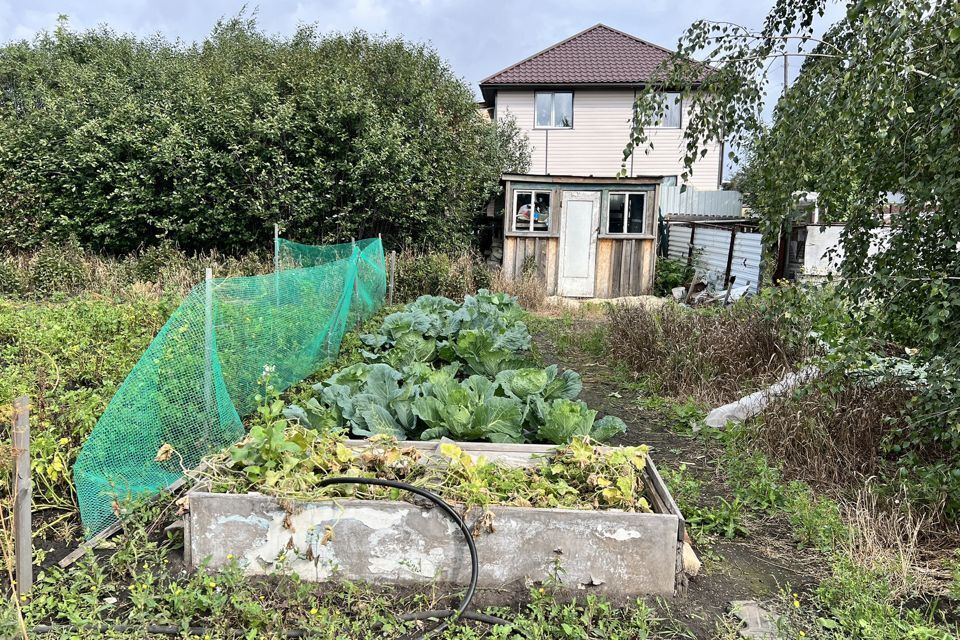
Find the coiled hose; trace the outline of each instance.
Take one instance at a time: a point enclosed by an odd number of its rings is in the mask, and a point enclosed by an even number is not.
[[[440,624],[411,640],[422,640],[432,634],[438,634],[449,627],[451,619],[458,618],[473,620],[493,625],[501,624],[508,625],[509,621],[494,616],[468,611],[477,588],[479,573],[478,555],[472,534],[460,515],[447,503],[434,493],[407,483],[383,479],[358,477],[335,477],[322,480],[317,487],[345,484],[380,486],[402,490],[417,495],[430,501],[455,523],[466,541],[470,556],[471,568],[471,576],[468,588],[456,609],[422,611],[399,615],[398,618],[403,621],[438,619],[443,620]],[[138,631],[161,635],[180,635],[183,630],[180,626],[164,625],[149,625],[145,627],[133,625],[92,625],[80,627],[69,625],[43,625],[32,628],[33,633],[38,635],[63,632],[96,631],[103,633],[109,631],[120,633]],[[301,638],[308,637],[310,632],[306,630],[290,630],[285,632],[286,638]],[[188,632],[193,635],[202,636],[213,630],[197,627],[191,627]]]

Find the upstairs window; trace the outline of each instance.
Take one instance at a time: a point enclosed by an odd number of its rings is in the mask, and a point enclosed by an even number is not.
[[[665,92],[663,95],[664,99],[663,108],[664,112],[662,118],[658,114],[654,114],[651,121],[648,126],[659,128],[680,128],[682,124],[682,94],[677,92]]]
[[[536,92],[535,97],[535,128],[573,128],[573,92]]]
[[[646,193],[610,193],[608,204],[608,223],[607,233],[612,234],[646,234],[645,223],[645,211]]]
[[[551,191],[514,191],[514,221],[513,230],[519,232],[547,232],[550,228],[551,202]]]

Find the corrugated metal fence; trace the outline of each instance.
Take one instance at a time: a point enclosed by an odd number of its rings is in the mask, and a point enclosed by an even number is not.
[[[701,274],[706,273],[706,278],[723,287],[729,276],[736,276],[736,286],[749,285],[752,292],[757,291],[760,274],[762,249],[761,234],[755,232],[735,231],[735,227],[731,228],[689,223],[668,225],[669,240],[668,245],[668,257],[685,259],[692,254],[694,262]]]
[[[679,216],[691,216],[721,218],[740,218],[742,214],[742,197],[738,191],[699,191],[689,187],[682,191],[682,187],[678,186],[672,187],[660,186],[660,212],[664,217]]]

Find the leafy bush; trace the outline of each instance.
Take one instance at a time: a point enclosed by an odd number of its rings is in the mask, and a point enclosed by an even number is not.
[[[474,214],[499,188],[499,176],[506,170],[522,170],[529,157],[519,127],[492,123],[478,114],[472,91],[429,46],[361,33],[322,35],[316,26],[301,26],[289,39],[267,35],[243,15],[219,22],[207,38],[195,44],[117,34],[105,27],[75,33],[62,21],[53,31],[0,48],[3,90],[0,94],[0,245],[25,249],[75,236],[84,247],[121,253],[168,239],[191,251],[216,248],[233,252],[268,245],[275,221],[298,238],[315,244],[382,234],[389,244],[463,248],[471,243]]]
[[[654,285],[654,294],[660,296],[670,296],[673,288],[688,285],[694,274],[694,268],[688,264],[685,259],[658,257],[656,263]]]

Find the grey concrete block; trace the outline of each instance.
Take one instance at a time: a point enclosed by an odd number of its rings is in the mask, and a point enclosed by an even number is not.
[[[219,569],[235,557],[249,575],[264,575],[278,571],[293,572],[312,582],[340,579],[407,585],[467,585],[469,578],[469,554],[458,529],[438,511],[402,502],[350,500],[301,503],[285,510],[279,501],[268,496],[192,493],[189,500],[188,539],[190,564],[195,567],[205,560],[210,568]],[[527,591],[530,585],[557,577],[569,593],[592,591],[623,602],[645,594],[673,596],[677,582],[677,517],[669,514],[640,514],[606,511],[582,511],[502,507],[492,507],[492,531],[482,531],[475,540],[480,561],[480,602],[497,602]],[[468,524],[481,514],[476,509]]]
[[[185,544],[188,565],[194,569],[204,562],[212,569],[220,569],[233,559],[241,563],[248,575],[267,575],[278,571],[295,573],[310,581],[353,580],[378,584],[467,586],[469,578],[469,554],[460,532],[440,511],[404,502],[357,500],[290,502],[258,494],[220,494],[192,491],[189,497]],[[531,585],[555,579],[570,596],[594,591],[616,602],[629,602],[642,595],[673,596],[684,584],[682,569],[683,519],[651,460],[647,462],[647,488],[655,513],[628,513],[610,510],[585,511],[497,506],[488,510],[493,517],[490,527],[479,527],[475,538],[480,564],[478,605],[501,604],[526,594]],[[486,443],[458,443],[466,452],[512,466],[527,466],[554,448],[541,445],[498,445]],[[407,443],[430,455],[438,443]],[[471,527],[483,513],[475,508],[464,518]]]
[[[744,626],[739,631],[740,636],[746,638],[768,640],[776,640],[781,638],[777,624],[777,617],[761,607],[754,600],[742,600],[738,601],[731,601],[731,613],[743,622]]]

